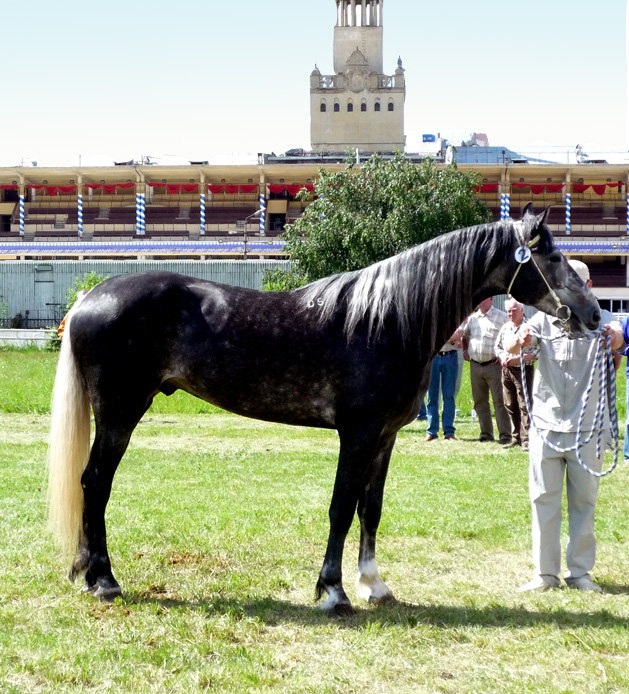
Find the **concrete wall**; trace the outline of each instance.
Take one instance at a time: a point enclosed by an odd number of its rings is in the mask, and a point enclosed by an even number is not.
[[[0,329],[0,345],[4,345],[16,347],[30,346],[33,345],[43,349],[55,333],[55,329],[38,329],[34,330],[24,329]]]

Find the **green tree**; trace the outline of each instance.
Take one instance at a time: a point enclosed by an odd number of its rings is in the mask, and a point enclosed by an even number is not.
[[[67,290],[66,313],[72,308],[77,299],[78,292],[84,290],[88,290],[108,279],[108,276],[100,275],[92,271],[80,277],[75,277],[73,285]],[[59,351],[61,344],[61,340],[55,331],[51,336],[47,343],[46,348],[50,351]]]
[[[76,301],[78,292],[84,290],[90,290],[110,277],[97,274],[97,273],[93,271],[83,275],[82,277],[75,277],[73,285],[68,289],[67,293],[66,312],[69,311]]]
[[[480,182],[478,174],[459,171],[455,164],[439,168],[431,159],[419,165],[410,162],[399,152],[393,159],[385,160],[374,154],[361,168],[349,162],[345,170],[338,172],[320,170],[314,193],[315,199],[295,223],[286,227],[284,237],[293,268],[288,272],[275,270],[265,276],[265,288],[276,290],[290,289],[331,274],[361,268],[452,230],[486,222],[490,218],[487,209],[475,196],[474,189]]]

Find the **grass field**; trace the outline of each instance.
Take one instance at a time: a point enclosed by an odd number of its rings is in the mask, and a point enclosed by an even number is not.
[[[68,564],[45,529],[45,442],[55,354],[0,351],[0,692],[189,692],[194,691],[347,692],[629,692],[629,519],[626,509],[629,467],[623,464],[601,484],[597,522],[599,550],[594,576],[606,591],[600,596],[565,589],[524,596],[515,590],[531,573],[526,454],[476,442],[477,426],[469,420],[469,384],[466,378],[459,398],[458,443],[424,442],[425,424],[415,423],[400,432],[387,482],[378,556],[382,574],[400,602],[377,608],[355,601],[356,615],[339,620],[326,618],[313,603],[314,589],[327,538],[327,512],[335,471],[338,441],[334,432],[267,424],[230,415],[181,394],[159,400],[139,426],[116,477],[108,512],[109,543],[114,571],[126,595],[112,604],[100,604],[64,579]],[[358,535],[355,525],[348,538],[344,567],[347,592],[352,600]],[[624,406],[624,376],[620,376],[618,401]]]

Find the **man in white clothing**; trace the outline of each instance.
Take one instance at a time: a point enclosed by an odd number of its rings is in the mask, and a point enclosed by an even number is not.
[[[533,579],[521,587],[520,591],[539,591],[560,586],[561,554],[560,532],[561,528],[563,480],[566,476],[569,528],[569,540],[566,552],[567,569],[564,578],[567,586],[581,590],[600,592],[602,588],[592,581],[590,573],[595,561],[596,543],[594,532],[594,518],[599,479],[580,466],[575,450],[557,452],[549,444],[564,450],[575,445],[581,407],[595,360],[599,335],[586,334],[576,337],[568,336],[559,320],[539,311],[511,337],[505,341],[505,348],[513,354],[530,345],[539,345],[538,364],[534,379],[532,413],[535,426],[531,426],[529,438],[529,490],[532,506],[532,537],[534,569]],[[597,436],[593,435],[579,450],[582,459],[592,470],[601,471],[605,446],[597,450]],[[581,435],[584,442],[594,427],[594,415],[599,393],[599,381],[595,379],[582,422]],[[612,350],[618,350],[624,343],[621,326],[608,311],[602,311],[601,326],[611,339]],[[590,287],[591,282],[587,265],[573,259],[569,264]],[[604,426],[609,430],[609,421],[606,417]],[[535,338],[532,333],[540,334],[543,339]]]

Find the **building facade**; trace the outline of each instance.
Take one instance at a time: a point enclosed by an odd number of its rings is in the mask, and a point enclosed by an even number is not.
[[[314,152],[335,152],[356,149],[365,152],[382,152],[403,151],[405,143],[404,126],[405,78],[401,58],[393,75],[383,74],[383,0],[336,0],[336,25],[334,29],[333,60],[334,74],[323,75],[316,66],[310,77],[310,102],[311,146]]]

